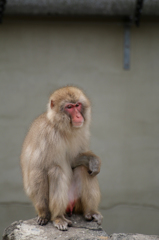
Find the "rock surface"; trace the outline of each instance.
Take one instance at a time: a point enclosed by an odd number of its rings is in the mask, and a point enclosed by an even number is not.
[[[60,231],[54,227],[52,223],[51,222],[49,223],[45,226],[40,226],[37,224],[37,220],[36,218],[25,221],[19,221],[12,223],[9,227],[4,230],[3,239],[4,240],[29,240],[31,239],[42,240],[46,239],[51,240],[57,239],[55,240],[66,240],[64,239],[71,240],[83,240],[87,239],[92,240],[98,239],[99,240],[104,239],[108,239],[108,236],[105,231],[104,232],[101,226],[100,226],[95,222],[87,222],[82,216],[78,215],[72,215],[72,217],[67,219],[70,219],[73,223],[72,227],[69,227],[68,231]]]
[[[110,236],[110,240],[159,240],[159,236],[155,236],[154,234],[154,236],[139,234],[131,234],[119,233],[117,234],[115,233]]]
[[[110,236],[108,236],[106,232],[95,222],[87,222],[82,216],[78,215],[73,215],[70,219],[71,219],[73,224],[72,227],[69,227],[68,231],[60,231],[55,228],[51,222],[45,226],[40,226],[37,224],[37,220],[36,218],[25,221],[22,221],[22,220],[12,223],[9,227],[4,230],[3,239],[4,240],[31,240],[29,239],[36,240],[45,240],[43,239],[51,240],[55,240],[53,239],[60,240],[159,240],[159,236],[153,236],[138,234],[131,234],[119,233],[117,234],[115,233]]]

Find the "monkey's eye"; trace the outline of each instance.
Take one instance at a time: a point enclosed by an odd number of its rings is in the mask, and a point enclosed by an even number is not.
[[[82,104],[79,102],[80,103],[76,103],[75,107],[80,110],[82,108]]]
[[[74,106],[70,105],[67,105],[66,108],[68,109],[70,109]]]

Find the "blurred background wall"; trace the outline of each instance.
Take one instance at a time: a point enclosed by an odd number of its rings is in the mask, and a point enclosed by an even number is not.
[[[116,232],[135,232],[147,234],[159,234],[158,224],[159,220],[159,20],[152,21],[148,20],[142,21],[139,29],[132,25],[130,29],[131,49],[130,70],[123,70],[124,26],[123,21],[115,20],[63,19],[57,20],[43,16],[37,18],[28,16],[22,17],[18,15],[13,16],[5,14],[0,28],[0,154],[0,235],[11,222],[22,219],[27,219],[36,216],[34,209],[23,191],[22,178],[19,163],[22,144],[28,129],[33,119],[45,111],[49,95],[57,88],[70,84],[81,87],[91,99],[93,108],[91,131],[91,149],[102,158],[102,168],[98,177],[102,194],[100,209],[104,217],[103,228],[109,234]]]

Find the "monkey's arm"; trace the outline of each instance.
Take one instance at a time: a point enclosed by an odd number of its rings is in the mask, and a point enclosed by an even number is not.
[[[94,152],[89,151],[87,152],[85,152],[78,155],[75,159],[72,165],[72,167],[73,169],[77,167],[82,165],[86,167],[88,169],[88,173],[93,176],[97,175],[100,171],[101,162],[100,158],[93,153]]]

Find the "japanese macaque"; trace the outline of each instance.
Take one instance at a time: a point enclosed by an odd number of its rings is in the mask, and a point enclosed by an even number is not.
[[[38,214],[38,224],[43,225],[47,224],[49,220],[53,221],[54,226],[61,230],[67,230],[67,226],[71,226],[71,221],[66,218],[66,212],[70,215],[74,212],[83,214],[87,220],[93,220],[101,224],[102,216],[98,211],[98,207],[100,200],[100,191],[96,175],[100,172],[101,159],[89,150],[89,128],[91,117],[91,109],[90,102],[83,92],[76,87],[68,86],[55,91],[50,97],[48,105],[47,112],[39,116],[33,123],[25,139],[22,150],[21,157],[21,165],[23,176],[24,188],[27,194],[31,199]]]

